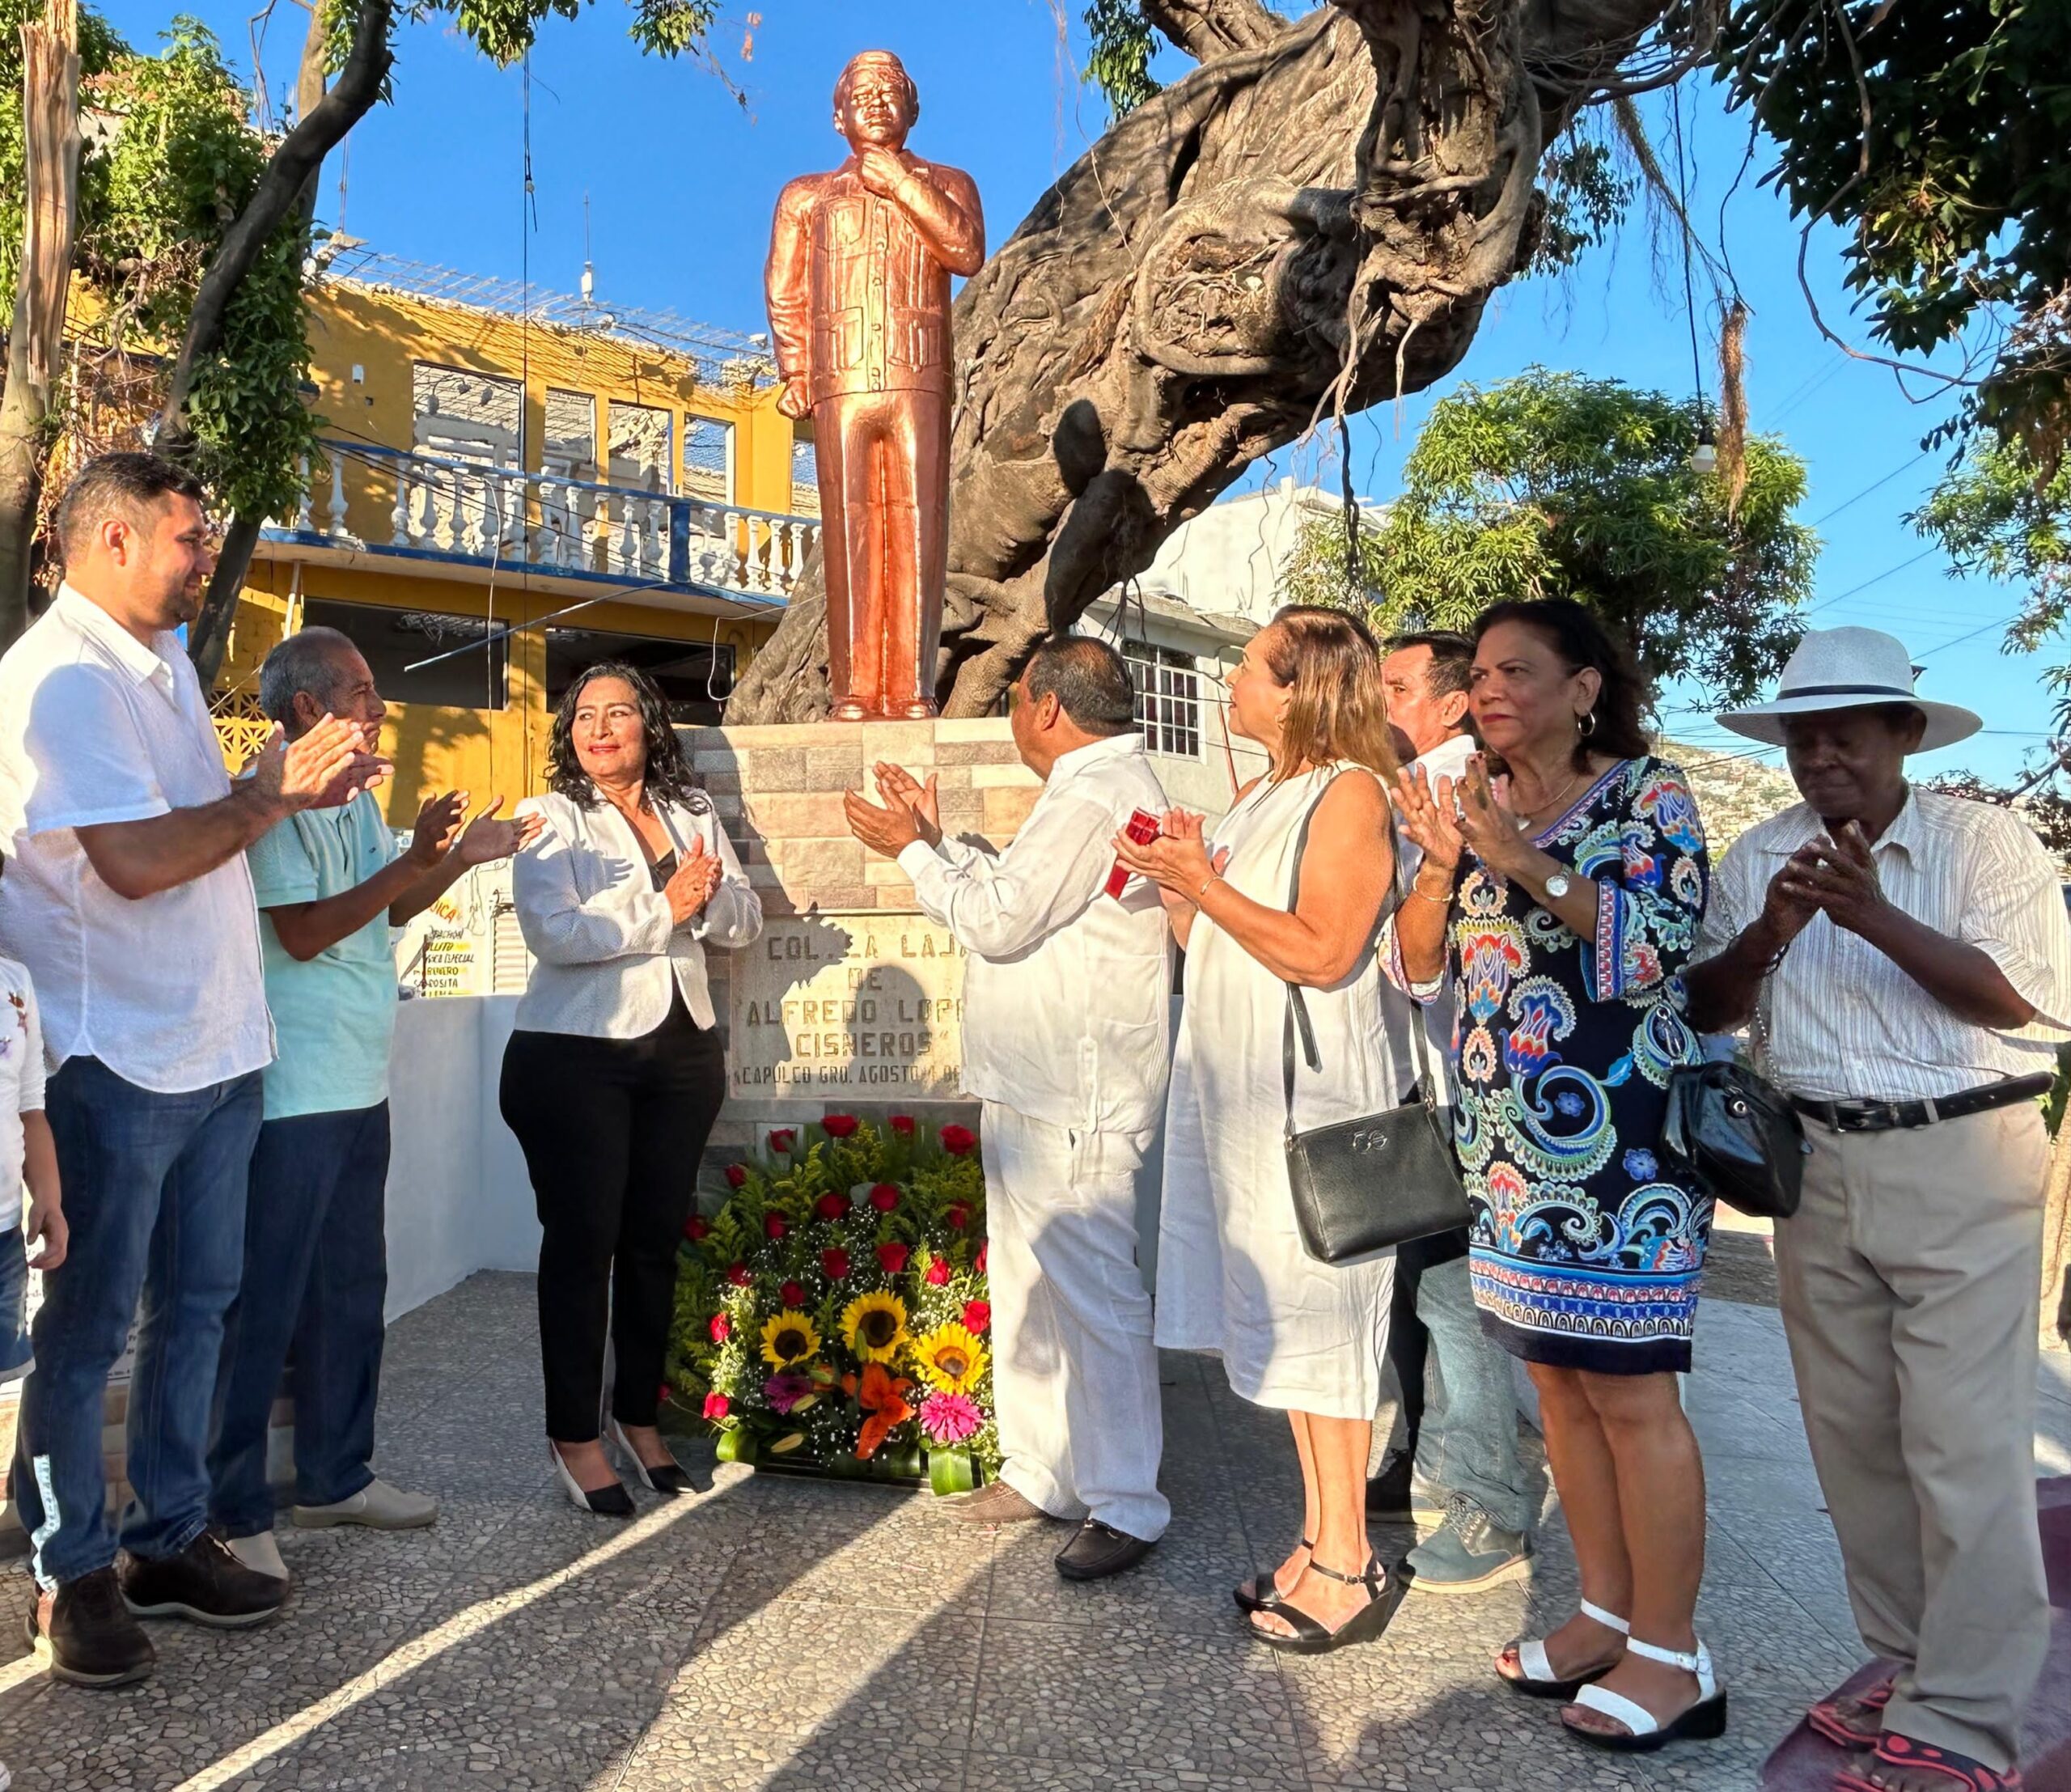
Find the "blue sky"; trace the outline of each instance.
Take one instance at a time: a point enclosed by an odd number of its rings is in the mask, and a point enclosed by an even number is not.
[[[858,49],[894,48],[917,78],[924,102],[915,146],[975,174],[996,244],[1104,125],[1103,103],[1077,84],[1078,0],[762,0],[750,57],[742,56],[747,11],[737,9],[717,41],[746,107],[702,70],[644,58],[623,34],[627,9],[605,0],[577,21],[548,20],[532,61],[530,134],[536,228],[523,197],[524,80],[476,55],[443,19],[400,30],[393,105],[376,109],[326,172],[319,214],[393,255],[475,271],[573,292],[584,260],[584,196],[599,299],[676,311],[744,331],[763,328],[760,276],[772,205],[784,180],[835,156],[828,95],[835,74]],[[1823,536],[1814,622],[1882,626],[1903,637],[1923,667],[1922,693],[1977,708],[1992,732],[1920,763],[2011,776],[2039,748],[2050,707],[2039,675],[2049,659],[2004,655],[1999,623],[2018,608],[2019,592],[1980,580],[1957,581],[1902,520],[1932,485],[1943,457],[1919,451],[1943,403],[1911,403],[1891,371],[1853,360],[1821,339],[1797,283],[1798,229],[1757,180],[1769,157],[1761,144],[1724,214],[1724,243],[1755,315],[1747,342],[1752,427],[1781,433],[1811,467],[1804,517]],[[1451,381],[1358,422],[1353,445],[1360,489],[1387,499],[1429,404],[1463,379],[1489,383],[1538,362],[1688,395],[1693,375],[1679,264],[1658,282],[1646,233],[1637,226],[1561,282],[1523,282],[1500,294],[1476,343]],[[1684,112],[1696,164],[1692,214],[1712,234],[1747,142],[1707,87],[1687,94]],[[1829,323],[1859,347],[1831,236],[1815,236],[1806,274]],[[269,78],[290,87],[306,14],[282,5],[265,47]],[[195,5],[240,70],[249,70],[248,5]],[[1290,473],[1336,484],[1336,461],[1316,446],[1295,446],[1246,483]],[[139,0],[112,0],[110,20],[140,48],[153,40],[167,15]],[[1746,746],[1680,708],[1688,695],[1667,694],[1670,731],[1705,744]],[[1648,102],[1656,127],[1666,127],[1666,102]]]

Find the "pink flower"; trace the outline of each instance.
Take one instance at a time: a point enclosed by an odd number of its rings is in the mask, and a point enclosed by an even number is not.
[[[824,1250],[820,1254],[823,1272],[829,1280],[839,1282],[846,1278],[849,1273],[851,1264],[849,1254],[845,1250],[837,1248]]]
[[[737,1163],[727,1166],[724,1172],[726,1179],[731,1187],[737,1189],[743,1186],[748,1178],[748,1171],[745,1166]]]
[[[777,1153],[788,1154],[792,1151],[795,1143],[795,1132],[790,1129],[778,1129],[769,1134],[768,1143],[770,1150]]]
[[[919,1415],[923,1430],[936,1442],[946,1445],[961,1443],[976,1434],[985,1424],[983,1411],[967,1395],[933,1391],[922,1400]]]
[[[829,1192],[818,1197],[814,1207],[817,1217],[824,1221],[834,1222],[846,1217],[849,1210],[849,1203],[846,1196],[837,1192]]]
[[[887,1275],[898,1275],[905,1269],[910,1253],[908,1246],[902,1243],[890,1242],[877,1245],[875,1254],[880,1266]]]
[[[668,1383],[663,1383],[659,1385],[658,1391],[658,1401],[667,1403],[672,1396],[672,1390]]]
[[[944,1150],[951,1154],[960,1156],[968,1154],[976,1143],[976,1135],[969,1129],[956,1124],[943,1126],[939,1135],[941,1143]]]
[[[713,1392],[706,1396],[703,1404],[702,1413],[704,1417],[709,1421],[723,1420],[730,1413],[731,1404],[728,1396],[722,1393]]]
[[[826,1135],[836,1139],[845,1139],[853,1135],[858,1129],[859,1122],[855,1116],[846,1114],[832,1114],[824,1116],[820,1123]]]
[[[951,1204],[945,1212],[947,1222],[952,1229],[960,1232],[965,1229],[969,1218],[968,1208],[961,1202]]]
[[[937,1256],[932,1259],[923,1278],[928,1286],[938,1287],[946,1286],[951,1281],[951,1271],[947,1260]]]
[[[764,1385],[764,1395],[773,1410],[781,1415],[788,1415],[794,1410],[799,1401],[815,1392],[815,1384],[809,1375],[795,1370],[785,1370],[770,1378]]]
[[[805,1292],[801,1285],[794,1282],[786,1281],[779,1290],[780,1298],[786,1307],[792,1308],[803,1308],[806,1298]]]
[[[715,1343],[722,1343],[731,1337],[732,1330],[729,1316],[722,1312],[714,1315],[709,1321],[708,1328],[710,1338]]]
[[[868,1196],[870,1205],[880,1214],[890,1214],[898,1206],[900,1192],[895,1184],[880,1183],[872,1187]]]
[[[701,1241],[709,1235],[710,1229],[709,1223],[701,1215],[693,1213],[687,1218],[684,1230],[684,1236],[694,1242]]]
[[[726,1279],[731,1285],[738,1287],[749,1286],[752,1277],[743,1262],[736,1261],[730,1266],[726,1274]]]
[[[896,1114],[889,1116],[888,1124],[892,1131],[904,1137],[912,1137],[916,1130],[916,1121],[913,1116]]]
[[[781,1214],[771,1211],[764,1215],[764,1229],[766,1238],[773,1241],[780,1240],[785,1236],[788,1230],[787,1223]]]
[[[984,1300],[972,1300],[966,1303],[963,1311],[962,1322],[965,1328],[976,1336],[983,1336],[989,1330],[991,1315],[990,1303]]]

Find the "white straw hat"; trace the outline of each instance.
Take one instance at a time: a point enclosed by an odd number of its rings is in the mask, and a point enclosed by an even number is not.
[[[1961,706],[1921,699],[1913,691],[1915,672],[1904,643],[1892,635],[1864,627],[1806,631],[1781,674],[1776,698],[1770,702],[1719,714],[1719,724],[1744,736],[1770,744],[1785,744],[1782,718],[1796,715],[1902,702],[1921,710],[1926,718],[1926,728],[1916,751],[1927,751],[1955,743],[1977,732],[1983,725],[1979,715]]]

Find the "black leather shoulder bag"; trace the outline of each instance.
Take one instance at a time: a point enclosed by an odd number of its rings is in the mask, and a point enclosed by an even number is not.
[[[1420,1011],[1412,1007],[1411,1029],[1420,1073],[1413,1099],[1400,1107],[1303,1131],[1294,1122],[1298,1034],[1302,1057],[1313,1074],[1323,1067],[1301,987],[1290,982],[1283,1035],[1285,1150],[1298,1227],[1306,1252],[1318,1260],[1342,1265],[1421,1237],[1466,1226],[1472,1215],[1459,1176],[1448,1125],[1437,1095],[1438,1078]],[[1293,912],[1298,899],[1301,863],[1315,810],[1313,804],[1297,837],[1287,907]],[[1375,924],[1374,940],[1404,900],[1398,838],[1393,887]]]

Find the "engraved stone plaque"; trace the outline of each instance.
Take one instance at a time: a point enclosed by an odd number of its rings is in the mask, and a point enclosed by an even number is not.
[[[959,1092],[964,954],[947,930],[921,914],[872,910],[769,917],[761,934],[731,963],[729,1087],[733,1104],[815,1099],[893,1102],[956,1099]]]

